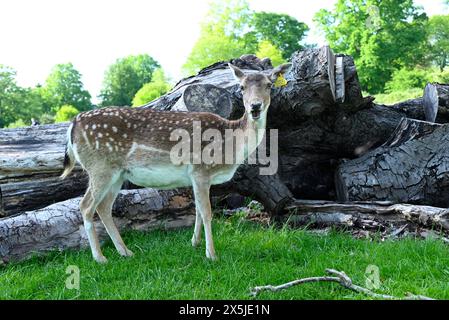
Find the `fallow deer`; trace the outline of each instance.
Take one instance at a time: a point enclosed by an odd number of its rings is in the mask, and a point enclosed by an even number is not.
[[[81,113],[74,119],[67,133],[67,145],[62,178],[68,177],[77,160],[89,176],[88,188],[80,203],[80,209],[93,257],[97,262],[104,263],[108,260],[103,256],[93,223],[93,215],[97,212],[116,248],[122,256],[133,256],[132,252],[126,247],[112,218],[111,209],[124,181],[128,180],[137,185],[159,189],[169,189],[192,186],[195,200],[196,216],[192,245],[197,246],[200,242],[202,225],[204,224],[206,243],[206,257],[213,260],[217,258],[214,247],[211,226],[212,215],[209,194],[210,186],[223,183],[232,178],[239,164],[204,164],[184,163],[176,164],[171,161],[170,153],[176,142],[171,139],[172,130],[184,129],[191,134],[195,123],[200,123],[203,129],[215,129],[221,132],[230,129],[240,129],[245,133],[252,130],[265,129],[272,85],[279,75],[286,72],[291,64],[285,64],[273,69],[270,73],[258,72],[245,74],[242,70],[230,64],[230,68],[234,76],[240,83],[246,112],[241,119],[230,121],[212,113],[198,112],[166,112],[140,108],[104,108]],[[257,143],[250,145],[238,144],[234,146],[236,152],[246,157],[256,149],[262,139],[258,139]]]

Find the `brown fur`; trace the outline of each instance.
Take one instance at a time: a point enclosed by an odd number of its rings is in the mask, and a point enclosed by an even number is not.
[[[212,184],[225,182],[231,178],[239,164],[200,164],[178,165],[171,162],[170,151],[179,142],[169,139],[174,129],[185,129],[192,138],[195,122],[201,122],[201,133],[208,129],[218,129],[224,138],[226,129],[239,129],[246,133],[250,131],[265,128],[266,116],[270,101],[271,84],[277,75],[287,69],[289,65],[278,67],[270,76],[260,73],[246,75],[239,69],[231,65],[231,69],[242,86],[245,114],[240,120],[230,121],[210,113],[167,112],[136,108],[106,108],[82,113],[77,116],[71,127],[63,177],[67,176],[72,169],[76,158],[87,172],[89,176],[89,186],[80,204],[80,209],[83,216],[84,225],[95,260],[99,262],[107,262],[101,251],[93,223],[93,215],[98,213],[117,249],[124,256],[131,256],[132,252],[126,247],[111,217],[111,208],[123,182],[128,179],[137,184],[161,189],[192,186],[195,195],[196,219],[194,234],[191,241],[194,246],[199,245],[202,223],[206,234],[206,256],[211,259],[216,259],[211,230],[212,215],[209,197],[209,191]],[[237,144],[233,146],[236,152],[242,152],[244,144]],[[253,117],[255,106],[260,110],[260,114]],[[247,152],[252,152],[258,145],[250,145]],[[201,150],[208,143],[202,141]]]

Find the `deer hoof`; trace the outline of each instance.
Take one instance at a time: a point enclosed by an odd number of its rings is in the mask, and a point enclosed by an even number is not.
[[[132,251],[126,248],[127,249],[125,249],[122,251],[120,251],[120,255],[124,257],[131,257],[135,254]]]
[[[108,262],[107,258],[102,255],[100,256],[98,256],[94,258],[96,262],[100,263],[101,264],[106,264]]]
[[[200,239],[196,239],[194,236],[191,241],[193,247],[198,247],[200,245],[201,241]]]
[[[206,252],[206,256],[209,260],[213,261],[217,261],[218,259],[217,255],[214,253],[215,254],[210,254],[207,250]]]

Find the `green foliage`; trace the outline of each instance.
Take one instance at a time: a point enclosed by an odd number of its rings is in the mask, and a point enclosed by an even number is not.
[[[422,62],[426,51],[427,39],[427,17],[419,8],[414,5],[412,0],[338,0],[333,11],[321,9],[314,18],[324,32],[329,43],[335,51],[348,54],[354,57],[363,89],[371,93],[378,93],[384,90],[385,83],[389,81],[394,71],[404,67],[413,67]]]
[[[51,114],[45,113],[44,113],[39,117],[39,121],[41,125],[50,124],[54,123],[55,121],[55,116]]]
[[[71,121],[73,118],[73,117],[77,115],[80,111],[73,106],[69,105],[64,105],[60,107],[55,116],[55,123]]]
[[[204,241],[200,250],[190,247],[191,228],[171,231],[157,230],[149,232],[129,232],[124,235],[124,241],[135,254],[133,258],[122,258],[108,240],[103,250],[109,261],[107,265],[100,265],[93,260],[89,249],[55,252],[19,263],[11,263],[0,267],[0,299],[194,299],[253,299],[249,294],[250,288],[258,285],[279,284],[300,278],[325,275],[326,267],[345,271],[357,285],[365,286],[367,266],[376,265],[380,271],[381,287],[374,291],[402,297],[408,292],[429,296],[438,299],[449,299],[447,280],[449,272],[448,245],[439,240],[417,240],[409,238],[399,241],[388,240],[354,239],[351,235],[334,232],[324,235],[313,234],[302,230],[266,227],[247,222],[216,219],[213,224],[215,244],[220,260],[213,263],[204,257]],[[307,284],[276,292],[264,292],[256,299],[308,299],[371,299],[366,296],[345,289],[335,284]],[[69,265],[78,266],[81,275],[80,290],[67,290],[64,284],[67,278],[66,270]]]
[[[430,53],[430,57],[433,61],[440,69],[440,71],[443,71],[445,67],[449,65],[449,15],[437,15],[431,17],[429,21],[429,31]]]
[[[15,79],[17,73],[12,69],[2,65],[0,65],[0,127],[7,127],[12,123],[16,123],[20,119],[27,121],[33,117],[36,118],[42,113],[43,107],[43,103],[41,97],[34,90],[18,86]]]
[[[417,88],[421,88],[421,90],[425,87],[427,83],[432,81],[432,73],[427,69],[416,68],[414,69],[403,68],[394,72],[391,80],[387,83],[385,87],[387,93],[391,93],[397,91],[403,91],[408,89]]]
[[[158,98],[166,93],[170,90],[170,85],[168,82],[162,69],[156,69],[153,74],[152,81],[144,85],[136,94],[132,102],[133,107],[141,106]]]
[[[379,94],[375,95],[376,100],[375,101],[375,102],[380,104],[391,105],[411,99],[415,99],[423,96],[423,88],[412,88],[410,89],[405,89],[400,91],[396,91],[389,93],[383,94]]]
[[[288,15],[284,14],[261,12],[255,12],[251,23],[255,30],[256,37],[259,41],[264,40],[271,42],[275,47],[279,49],[284,59],[289,59],[294,52],[302,49],[303,47],[300,43],[309,29],[307,25]]]
[[[257,13],[250,10],[247,0],[227,0],[221,1],[217,0],[212,2],[210,11],[202,24],[200,37],[195,44],[183,68],[184,74],[189,75],[194,74],[201,69],[218,61],[228,60],[239,57],[244,54],[256,53],[262,41],[268,41],[280,50],[283,59],[289,58],[292,53],[301,48],[300,42],[304,37],[308,29],[306,25],[287,15],[263,12]]]
[[[282,55],[282,52],[275,46],[270,42],[268,40],[264,40],[259,43],[259,45],[258,50],[256,54],[256,56],[262,59],[267,57],[271,59],[273,66],[277,66],[285,62],[285,60]]]
[[[112,65],[106,71],[102,89],[100,94],[101,102],[101,106],[130,106],[133,98],[139,89],[145,84],[151,81],[153,72],[160,67],[159,63],[147,54],[142,54],[135,56],[132,55],[124,58],[119,59]]]
[[[36,89],[36,90],[43,98],[45,105],[44,110],[48,113],[56,113],[61,105],[71,105],[81,111],[85,111],[92,108],[91,100],[91,95],[84,88],[81,79],[81,75],[74,67],[72,63],[68,63],[66,64],[59,64],[54,67],[46,80],[45,85]]]
[[[8,128],[16,128],[25,127],[28,125],[21,119],[19,119],[13,122],[8,125]]]
[[[183,70],[186,75],[190,75],[197,72],[201,69],[218,61],[227,60],[249,53],[247,45],[252,45],[250,41],[243,39],[244,32],[248,29],[251,19],[251,12],[246,0],[227,0],[223,1],[212,1],[210,10],[205,20],[202,24],[200,36],[193,48],[186,62],[183,66]]]

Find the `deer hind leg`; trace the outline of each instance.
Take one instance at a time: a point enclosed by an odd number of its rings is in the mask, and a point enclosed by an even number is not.
[[[101,219],[106,229],[116,248],[120,255],[127,257],[133,256],[133,252],[127,248],[121,237],[119,232],[113,220],[112,215],[112,207],[115,200],[120,190],[124,180],[120,180],[115,183],[98,206],[97,208],[97,212]]]
[[[102,253],[98,237],[95,230],[93,218],[98,205],[100,204],[104,197],[109,191],[110,188],[114,181],[108,172],[109,179],[104,176],[96,176],[93,180],[90,176],[89,186],[84,197],[83,198],[80,203],[80,210],[83,218],[85,231],[87,235],[93,257],[98,263],[106,263],[107,260]]]
[[[196,209],[200,212],[204,226],[206,245],[206,257],[212,260],[217,260],[217,257],[215,251],[212,234],[212,228],[211,224],[212,218],[212,213],[210,201],[210,182],[208,178],[203,175],[199,174],[195,174],[192,178],[192,184],[194,193]],[[196,229],[198,226],[196,224]]]
[[[200,244],[201,240],[201,231],[203,223],[203,222],[201,214],[197,206],[196,211],[196,217],[194,231],[191,242],[193,247],[197,247]]]

